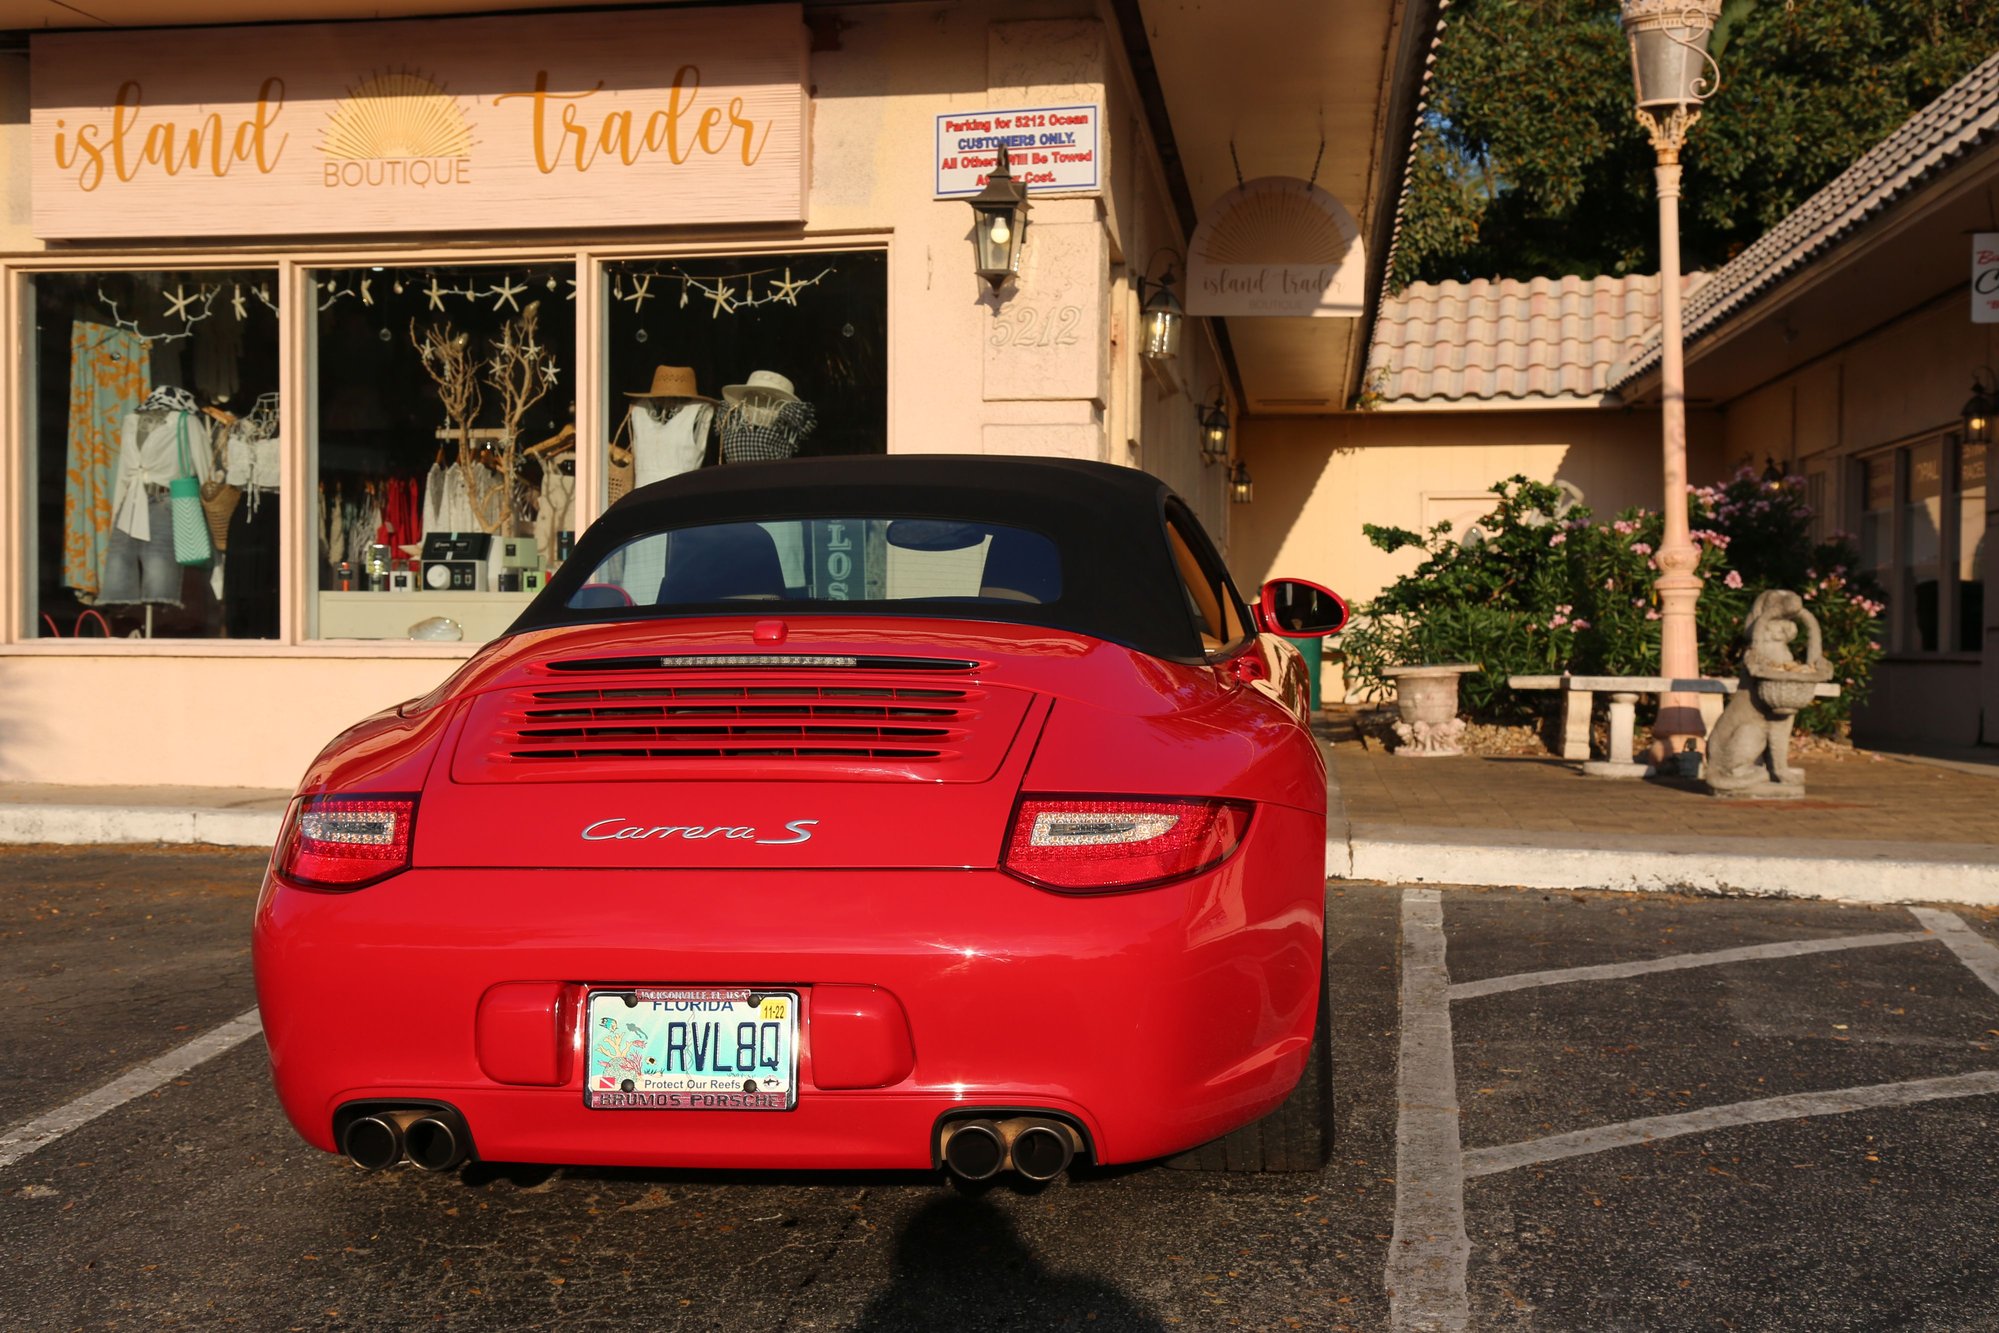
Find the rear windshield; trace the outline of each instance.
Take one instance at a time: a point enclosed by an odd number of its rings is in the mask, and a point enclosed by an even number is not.
[[[1063,567],[1055,542],[1037,531],[973,520],[839,516],[691,525],[640,536],[615,548],[570,595],[565,605],[574,610],[603,610],[624,607],[673,607],[756,601],[812,604],[897,601],[1047,604],[1061,599]]]

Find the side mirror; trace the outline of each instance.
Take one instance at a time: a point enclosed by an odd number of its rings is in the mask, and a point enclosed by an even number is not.
[[[1349,620],[1348,605],[1338,594],[1318,584],[1298,579],[1275,579],[1262,586],[1259,598],[1260,617],[1271,632],[1289,638],[1319,638],[1339,632]]]

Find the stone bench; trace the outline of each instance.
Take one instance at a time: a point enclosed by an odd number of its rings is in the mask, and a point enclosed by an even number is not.
[[[1739,686],[1735,678],[1670,678],[1651,676],[1514,675],[1507,680],[1514,690],[1554,690],[1563,692],[1560,755],[1565,759],[1583,761],[1584,772],[1599,776],[1645,776],[1649,766],[1634,760],[1635,704],[1642,694],[1686,693],[1698,695],[1704,731],[1711,731],[1727,699]],[[1609,754],[1602,760],[1591,759],[1590,730],[1595,694],[1609,695]],[[1818,698],[1838,697],[1837,684],[1819,684],[1814,692]]]

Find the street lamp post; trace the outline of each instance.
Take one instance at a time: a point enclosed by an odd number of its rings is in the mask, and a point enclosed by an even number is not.
[[[1664,505],[1664,534],[1656,558],[1659,575],[1655,582],[1661,617],[1661,674],[1670,679],[1690,679],[1700,675],[1695,611],[1702,583],[1695,571],[1700,556],[1689,534],[1679,225],[1680,153],[1687,132],[1718,85],[1720,71],[1706,48],[1723,0],[1622,0],[1622,21],[1631,49],[1639,123],[1646,129],[1657,154],[1656,176],[1660,223],[1661,353]],[[1704,734],[1696,695],[1664,694],[1654,734],[1676,753]]]

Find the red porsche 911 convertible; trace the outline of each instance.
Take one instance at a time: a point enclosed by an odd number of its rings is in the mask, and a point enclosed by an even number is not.
[[[360,722],[315,759],[292,802],[255,912],[255,979],[278,1095],[300,1135],[365,1167],[450,1168],[465,1160],[739,1168],[945,1168],[972,1179],[1173,1156],[1226,1169],[1317,1169],[1332,1138],[1323,935],[1326,792],[1299,653],[1281,638],[1330,634],[1347,615],[1337,596],[1305,581],[1275,581],[1246,606],[1189,508],[1155,477],[1110,465],[1050,460],[889,455],[705,469],[637,490],[612,507],[513,626],[429,695]]]

